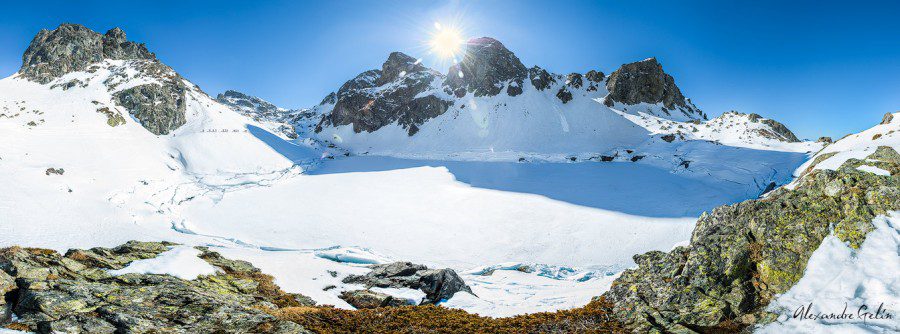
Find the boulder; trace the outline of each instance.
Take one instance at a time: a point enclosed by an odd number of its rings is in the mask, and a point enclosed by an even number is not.
[[[350,275],[343,280],[344,283],[364,285],[368,287],[393,288],[405,288],[422,290],[427,295],[421,304],[436,304],[453,296],[456,292],[463,291],[473,293],[465,283],[452,269],[441,269],[437,270],[429,269],[425,266],[406,262],[393,262],[395,263],[372,265],[372,271],[364,275]]]

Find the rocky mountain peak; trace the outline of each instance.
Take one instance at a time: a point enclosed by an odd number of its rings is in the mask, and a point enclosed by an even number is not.
[[[376,81],[376,86],[380,86],[386,83],[394,81],[408,74],[427,70],[427,68],[421,65],[419,60],[401,52],[392,52],[382,66],[381,76]]]
[[[523,81],[528,77],[528,71],[518,58],[500,42],[490,37],[482,37],[469,40],[466,45],[466,50],[462,61],[450,68],[445,82],[458,96],[463,95],[467,92],[472,92],[477,96],[494,96],[499,94],[508,80],[516,83],[507,87],[507,93],[512,96],[520,94]]]
[[[623,65],[610,75],[606,84],[609,92],[605,103],[610,107],[615,102],[631,105],[640,103],[657,104],[662,104],[667,113],[672,110],[678,110],[689,118],[696,119],[705,118],[705,115],[688,101],[675,84],[673,77],[665,72],[655,57]]]
[[[107,59],[137,59],[156,60],[155,55],[147,50],[144,44],[127,41],[125,32],[118,28],[112,28],[104,36],[81,25],[66,23],[53,30],[41,30],[33,39],[23,56],[23,62],[20,72],[25,78],[41,83],[47,83],[69,72],[85,70],[89,65]]]

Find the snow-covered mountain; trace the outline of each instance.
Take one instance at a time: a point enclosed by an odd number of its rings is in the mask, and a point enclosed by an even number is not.
[[[612,156],[615,152],[639,148],[656,135],[667,141],[697,139],[713,141],[739,147],[773,148],[801,151],[814,148],[810,146],[781,144],[798,142],[797,138],[780,123],[752,115],[743,120],[730,113],[710,121],[680,90],[654,57],[623,65],[607,77],[602,72],[594,71],[564,75],[551,73],[537,66],[526,68],[515,55],[495,39],[485,37],[469,40],[464,58],[445,75],[423,66],[420,60],[399,52],[391,53],[380,69],[366,71],[350,80],[311,110],[322,117],[315,130],[316,137],[359,153],[396,156],[463,157],[504,155],[511,160],[526,157]]]
[[[32,242],[44,246],[90,240],[103,244],[121,241],[121,234],[114,232],[138,228],[124,223],[141,221],[146,210],[168,216],[166,208],[135,207],[134,203],[146,203],[149,197],[162,196],[154,206],[184,200],[177,194],[189,187],[203,193],[222,193],[233,187],[259,182],[303,169],[297,166],[317,159],[320,153],[286,143],[265,129],[264,125],[238,114],[207,96],[204,92],[161,62],[141,44],[127,41],[123,30],[113,29],[103,35],[79,25],[65,24],[52,31],[42,30],[29,45],[20,72],[0,81],[0,182],[6,190],[0,196],[0,204],[17,210],[4,210],[3,222],[15,222],[15,226],[2,224],[3,235],[42,234]],[[109,229],[109,233],[96,235],[98,226]],[[172,224],[162,219],[163,226]]]
[[[0,246],[19,244],[60,249],[118,245],[130,239],[161,240],[216,247],[225,255],[246,259],[275,276],[282,288],[306,294],[321,303],[350,307],[338,297],[341,291],[359,287],[341,282],[342,277],[367,271],[354,262],[412,261],[459,270],[479,298],[452,301],[449,305],[496,316],[580,306],[607,288],[618,271],[633,265],[632,255],[651,250],[666,250],[688,239],[697,215],[714,207],[755,197],[792,179],[794,170],[822,145],[799,141],[779,123],[753,115],[729,114],[710,120],[687,99],[654,58],[623,66],[607,77],[599,71],[563,75],[525,66],[499,42],[485,37],[470,42],[468,55],[446,75],[422,66],[416,58],[393,52],[380,69],[363,72],[311,109],[285,109],[244,93],[228,91],[214,99],[158,59],[144,45],[129,41],[119,28],[100,35],[80,25],[65,24],[52,31],[42,30],[28,46],[21,71],[0,81],[0,217]]]

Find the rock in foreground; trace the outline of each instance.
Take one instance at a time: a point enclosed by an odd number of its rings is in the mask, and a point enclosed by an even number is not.
[[[295,323],[279,320],[266,311],[283,307],[295,307],[310,303],[306,297],[284,293],[272,283],[273,279],[246,262],[229,260],[203,248],[201,258],[221,270],[218,274],[186,280],[167,275],[138,274],[110,275],[107,270],[121,269],[134,260],[153,258],[169,249],[172,244],[151,242],[131,242],[115,248],[95,248],[88,250],[72,250],[63,255],[51,250],[13,247],[0,250],[0,292],[6,292],[5,309],[14,312],[17,318],[14,323],[9,323],[13,314],[0,314],[0,325],[43,333],[246,333],[303,333],[307,331]]]
[[[391,288],[404,288],[420,290],[426,294],[420,305],[435,304],[445,300],[449,300],[455,293],[462,291],[472,293],[470,288],[453,269],[429,269],[425,266],[406,262],[395,262],[388,264],[381,264],[372,266],[373,270],[365,275],[351,275],[344,279],[343,283],[362,284],[368,287]]]

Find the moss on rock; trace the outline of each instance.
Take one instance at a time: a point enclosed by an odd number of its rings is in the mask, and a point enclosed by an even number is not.
[[[688,247],[679,247],[669,253],[653,252],[635,256],[638,268],[626,270],[604,296],[615,304],[614,311],[633,331],[712,332],[743,328],[767,317],[763,309],[775,295],[785,292],[802,277],[809,258],[833,228],[836,236],[853,247],[859,247],[873,227],[870,223],[874,217],[887,211],[900,209],[900,179],[895,171],[900,167],[900,155],[889,147],[881,147],[864,161],[851,158],[836,171],[807,169],[794,190],[778,189],[765,198],[720,207],[700,217]],[[892,172],[890,176],[878,175],[856,169],[863,163]],[[814,161],[813,166],[834,154],[822,154]]]

